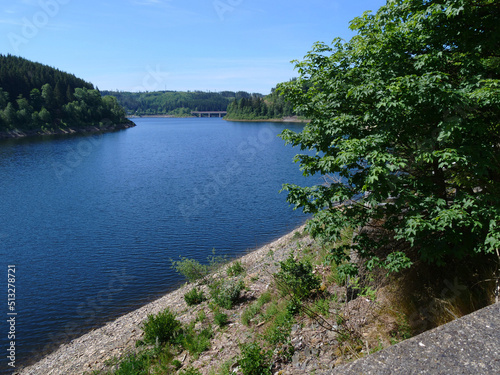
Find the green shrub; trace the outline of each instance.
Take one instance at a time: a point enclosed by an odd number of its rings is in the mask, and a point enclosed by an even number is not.
[[[216,324],[220,327],[221,327],[225,326],[228,322],[228,318],[227,314],[221,313],[217,311],[216,311],[214,315],[214,320]]]
[[[241,319],[243,325],[248,326],[250,325],[250,322],[260,310],[260,308],[257,303],[253,303],[253,304],[249,306],[242,312]]]
[[[228,276],[238,276],[244,273],[246,271],[245,270],[240,261],[235,261],[235,262],[227,267],[227,272]]]
[[[193,282],[197,280],[204,279],[211,273],[217,270],[227,262],[227,256],[216,256],[215,249],[214,249],[211,256],[207,257],[208,264],[202,264],[198,261],[194,259],[184,257],[180,257],[181,260],[175,261],[171,258],[172,268],[174,269],[179,273],[183,275],[189,282]]]
[[[331,300],[326,299],[322,298],[324,299],[319,299],[315,301],[313,307],[313,311],[317,313],[322,315],[327,316],[329,315],[330,301]]]
[[[189,282],[193,282],[197,280],[201,279],[208,275],[209,271],[209,266],[204,265],[193,259],[186,258],[181,256],[181,260],[177,261],[171,260],[172,264],[172,268],[173,268],[179,273],[183,275]]]
[[[270,302],[272,298],[271,293],[267,291],[268,292],[264,292],[258,299],[257,302],[262,306],[266,303]]]
[[[290,335],[292,326],[294,321],[293,316],[288,310],[283,310],[276,315],[273,321],[266,329],[264,335],[265,340],[269,342],[272,345],[276,345],[281,343],[285,343],[288,339]]]
[[[301,300],[308,298],[314,290],[317,290],[320,286],[320,278],[312,273],[312,267],[311,263],[306,261],[302,262],[297,262],[291,255],[286,261],[280,262],[280,271],[274,275],[277,286],[283,296],[291,296],[296,299]]]
[[[296,315],[300,313],[302,307],[302,303],[298,300],[295,298],[291,298],[288,302],[286,306],[286,311],[288,311],[292,316]]]
[[[264,319],[267,321],[271,320],[275,315],[279,313],[280,309],[277,302],[275,301],[273,301],[267,308],[263,315]]]
[[[173,360],[172,362],[172,366],[177,370],[179,370],[182,366],[182,362],[178,360]]]
[[[241,355],[238,361],[243,375],[271,375],[271,364],[272,352],[269,350],[263,350],[258,343],[250,343],[241,346]]]
[[[147,375],[152,362],[150,354],[147,352],[136,354],[127,356],[124,360],[123,358],[114,372],[115,375]]]
[[[293,235],[292,240],[300,239],[306,236],[307,234],[307,232],[305,230],[301,232],[299,231],[295,231]]]
[[[217,372],[214,371],[216,370],[211,370],[209,374],[210,375],[231,375],[235,374],[231,371],[231,368],[233,364],[233,360],[227,360],[229,361],[225,361],[219,368]]]
[[[179,338],[179,340],[183,348],[189,352],[193,357],[197,358],[199,354],[209,349],[210,347],[210,340],[213,334],[211,328],[206,328],[199,332],[194,331],[194,324],[191,324],[183,333]]]
[[[129,354],[120,358],[115,357],[105,361],[104,363],[107,367],[111,367],[115,370],[109,371],[94,371],[93,374],[110,375],[139,375],[160,374],[169,374],[183,366],[179,361],[173,360],[174,356],[171,346],[167,345],[162,347],[155,346],[154,348],[146,349],[133,354]],[[177,362],[181,365],[176,368],[176,362]]]
[[[175,316],[168,308],[156,315],[149,315],[143,324],[144,338],[144,342],[154,344],[158,341],[158,343],[163,344],[173,342],[182,330],[182,326],[180,322],[174,318]]]
[[[210,272],[214,272],[225,264],[229,262],[227,256],[223,255],[216,255],[216,251],[214,248],[212,251],[212,255],[208,256],[207,260],[208,260],[209,264],[209,268]]]
[[[197,316],[196,320],[200,322],[204,322],[206,318],[206,315],[204,310],[200,310],[197,315]]]
[[[179,375],[201,375],[201,372],[198,370],[192,367],[190,367],[185,370],[179,372]]]
[[[246,308],[243,312],[241,316],[242,323],[246,326],[249,326],[250,322],[251,319],[254,318],[261,309],[263,305],[271,300],[271,295],[269,292],[265,292],[252,304]]]
[[[209,287],[210,287],[211,296],[215,304],[223,308],[227,309],[231,309],[238,301],[240,297],[241,290],[243,289],[244,285],[241,280],[237,281],[231,280],[217,280],[212,283]]]
[[[206,300],[203,291],[198,290],[197,288],[193,288],[183,296],[188,306],[191,306],[199,304]]]

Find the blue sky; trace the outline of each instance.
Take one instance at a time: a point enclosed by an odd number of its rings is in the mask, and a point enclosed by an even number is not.
[[[285,0],[42,0],[10,0],[2,5],[0,12],[0,53],[17,55],[61,69],[91,82],[102,90],[147,91],[163,90],[246,91],[268,94],[272,87],[297,75],[290,61],[302,58],[316,41],[331,42],[335,37],[350,38],[349,21],[367,10],[376,11],[386,0],[311,0],[307,1]]]

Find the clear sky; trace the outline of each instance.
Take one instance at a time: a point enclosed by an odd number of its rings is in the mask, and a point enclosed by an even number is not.
[[[0,53],[16,55],[58,68],[91,82],[102,90],[145,91],[165,90],[244,91],[268,94],[272,87],[297,75],[290,61],[302,58],[316,41],[330,43],[335,37],[350,38],[349,21],[367,10],[376,11],[386,0],[137,0],[10,0],[2,2],[0,13]]]

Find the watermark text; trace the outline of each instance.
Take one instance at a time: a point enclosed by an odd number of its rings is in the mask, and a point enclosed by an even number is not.
[[[7,269],[7,307],[8,305],[7,314],[8,331],[7,333],[8,345],[7,352],[8,366],[15,368],[16,366],[16,320],[17,316],[16,303],[16,265],[9,265]]]

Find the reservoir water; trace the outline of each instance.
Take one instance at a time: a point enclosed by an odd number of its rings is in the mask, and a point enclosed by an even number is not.
[[[301,124],[244,123],[224,121],[218,118],[178,119],[135,119],[136,127],[122,131],[100,135],[78,136],[54,136],[0,141],[0,270],[2,275],[0,342],[1,346],[0,373],[10,373],[7,356],[9,341],[7,270],[9,265],[15,266],[15,326],[16,368],[56,348],[60,344],[163,295],[184,281],[172,270],[170,260],[185,256],[205,261],[215,248],[217,255],[239,256],[292,230],[305,221],[306,216],[288,205],[285,193],[278,193],[283,183],[316,184],[318,180],[304,177],[292,157],[301,151],[285,145],[277,135],[286,127],[300,132]]]

